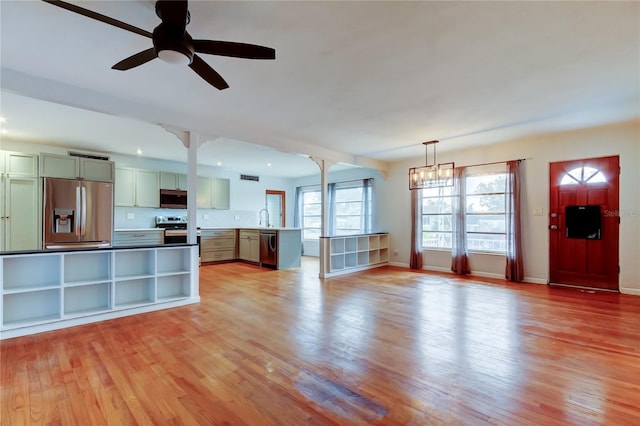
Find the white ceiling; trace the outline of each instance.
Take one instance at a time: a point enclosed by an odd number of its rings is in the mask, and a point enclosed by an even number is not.
[[[227,81],[231,88],[219,92],[187,68],[173,67],[157,60],[125,72],[111,70],[113,63],[152,46],[147,38],[74,14],[41,1],[0,1],[2,113],[8,117],[7,128],[21,119],[10,117],[11,93],[152,123],[163,123],[202,134],[210,141],[199,149],[199,162],[215,165],[226,148],[237,148],[236,157],[250,155],[263,164],[272,150],[255,151],[255,144],[355,165],[383,167],[386,161],[424,154],[423,140],[440,139],[439,151],[499,142],[525,136],[640,118],[640,2],[350,2],[190,1],[191,22],[187,30],[195,38],[228,40],[266,45],[276,49],[276,61],[258,61],[202,55]],[[98,150],[131,154],[140,147],[148,157],[175,159],[180,146],[141,136],[137,142],[116,133],[108,140],[60,131],[60,136],[86,145],[97,144]],[[95,1],[74,3],[150,31],[159,23],[151,1]],[[299,155],[287,156],[279,170],[300,162],[317,171],[309,159]],[[82,126],[78,121],[60,118],[67,130]],[[109,126],[130,129],[123,120]]]

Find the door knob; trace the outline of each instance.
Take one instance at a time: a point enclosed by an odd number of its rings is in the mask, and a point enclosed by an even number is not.
[[[548,228],[552,230],[557,230],[558,228],[558,226],[556,225],[552,225]]]

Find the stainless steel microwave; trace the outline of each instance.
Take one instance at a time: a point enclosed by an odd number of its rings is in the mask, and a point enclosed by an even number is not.
[[[187,191],[181,190],[176,190],[160,189],[160,207],[162,208],[183,209],[187,209]]]

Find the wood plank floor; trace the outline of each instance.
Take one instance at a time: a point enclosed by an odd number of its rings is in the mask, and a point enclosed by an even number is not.
[[[278,272],[240,263],[200,267],[202,303],[188,306],[0,342],[2,426],[38,424],[45,425],[331,425],[372,424],[387,425],[490,424],[513,425],[637,425],[640,418],[640,297],[549,288],[541,285],[486,282],[388,267],[320,281],[315,263],[306,262],[303,268]]]

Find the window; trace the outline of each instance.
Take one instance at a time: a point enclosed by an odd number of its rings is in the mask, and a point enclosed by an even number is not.
[[[506,253],[506,183],[507,175],[503,173],[491,173],[493,174],[473,175],[468,176],[466,180],[466,192],[465,196],[466,214],[466,227],[467,247],[469,251],[495,252]]]
[[[334,223],[330,232],[331,235],[348,235],[365,233],[370,231],[371,225],[371,185],[364,185],[362,181],[338,184],[334,184],[334,195],[333,199],[335,207]]]
[[[452,246],[452,187],[446,187],[444,188],[431,188],[422,190],[422,217],[423,247],[431,248],[450,249]]]
[[[328,192],[329,204],[329,225],[328,234],[333,236],[359,234],[371,232],[373,203],[372,198],[372,178],[362,180],[329,184]],[[321,215],[322,211],[321,194],[319,186],[297,188],[302,201],[298,208],[301,226],[303,230],[303,239],[318,239],[321,235]]]
[[[321,234],[321,213],[322,209],[321,198],[321,192],[318,188],[317,190],[306,190],[302,192],[303,205],[302,212],[302,217],[303,239],[318,239]]]
[[[579,167],[572,170],[565,174],[561,180],[560,185],[585,184],[602,183],[606,182],[606,179],[602,172],[590,167]]]
[[[465,206],[467,247],[469,251],[482,252],[505,253],[506,249],[506,183],[507,175],[503,171],[473,175],[468,175],[466,179],[466,191],[463,202]],[[452,188],[446,188],[422,189],[422,219],[423,247],[434,249],[452,249]]]

